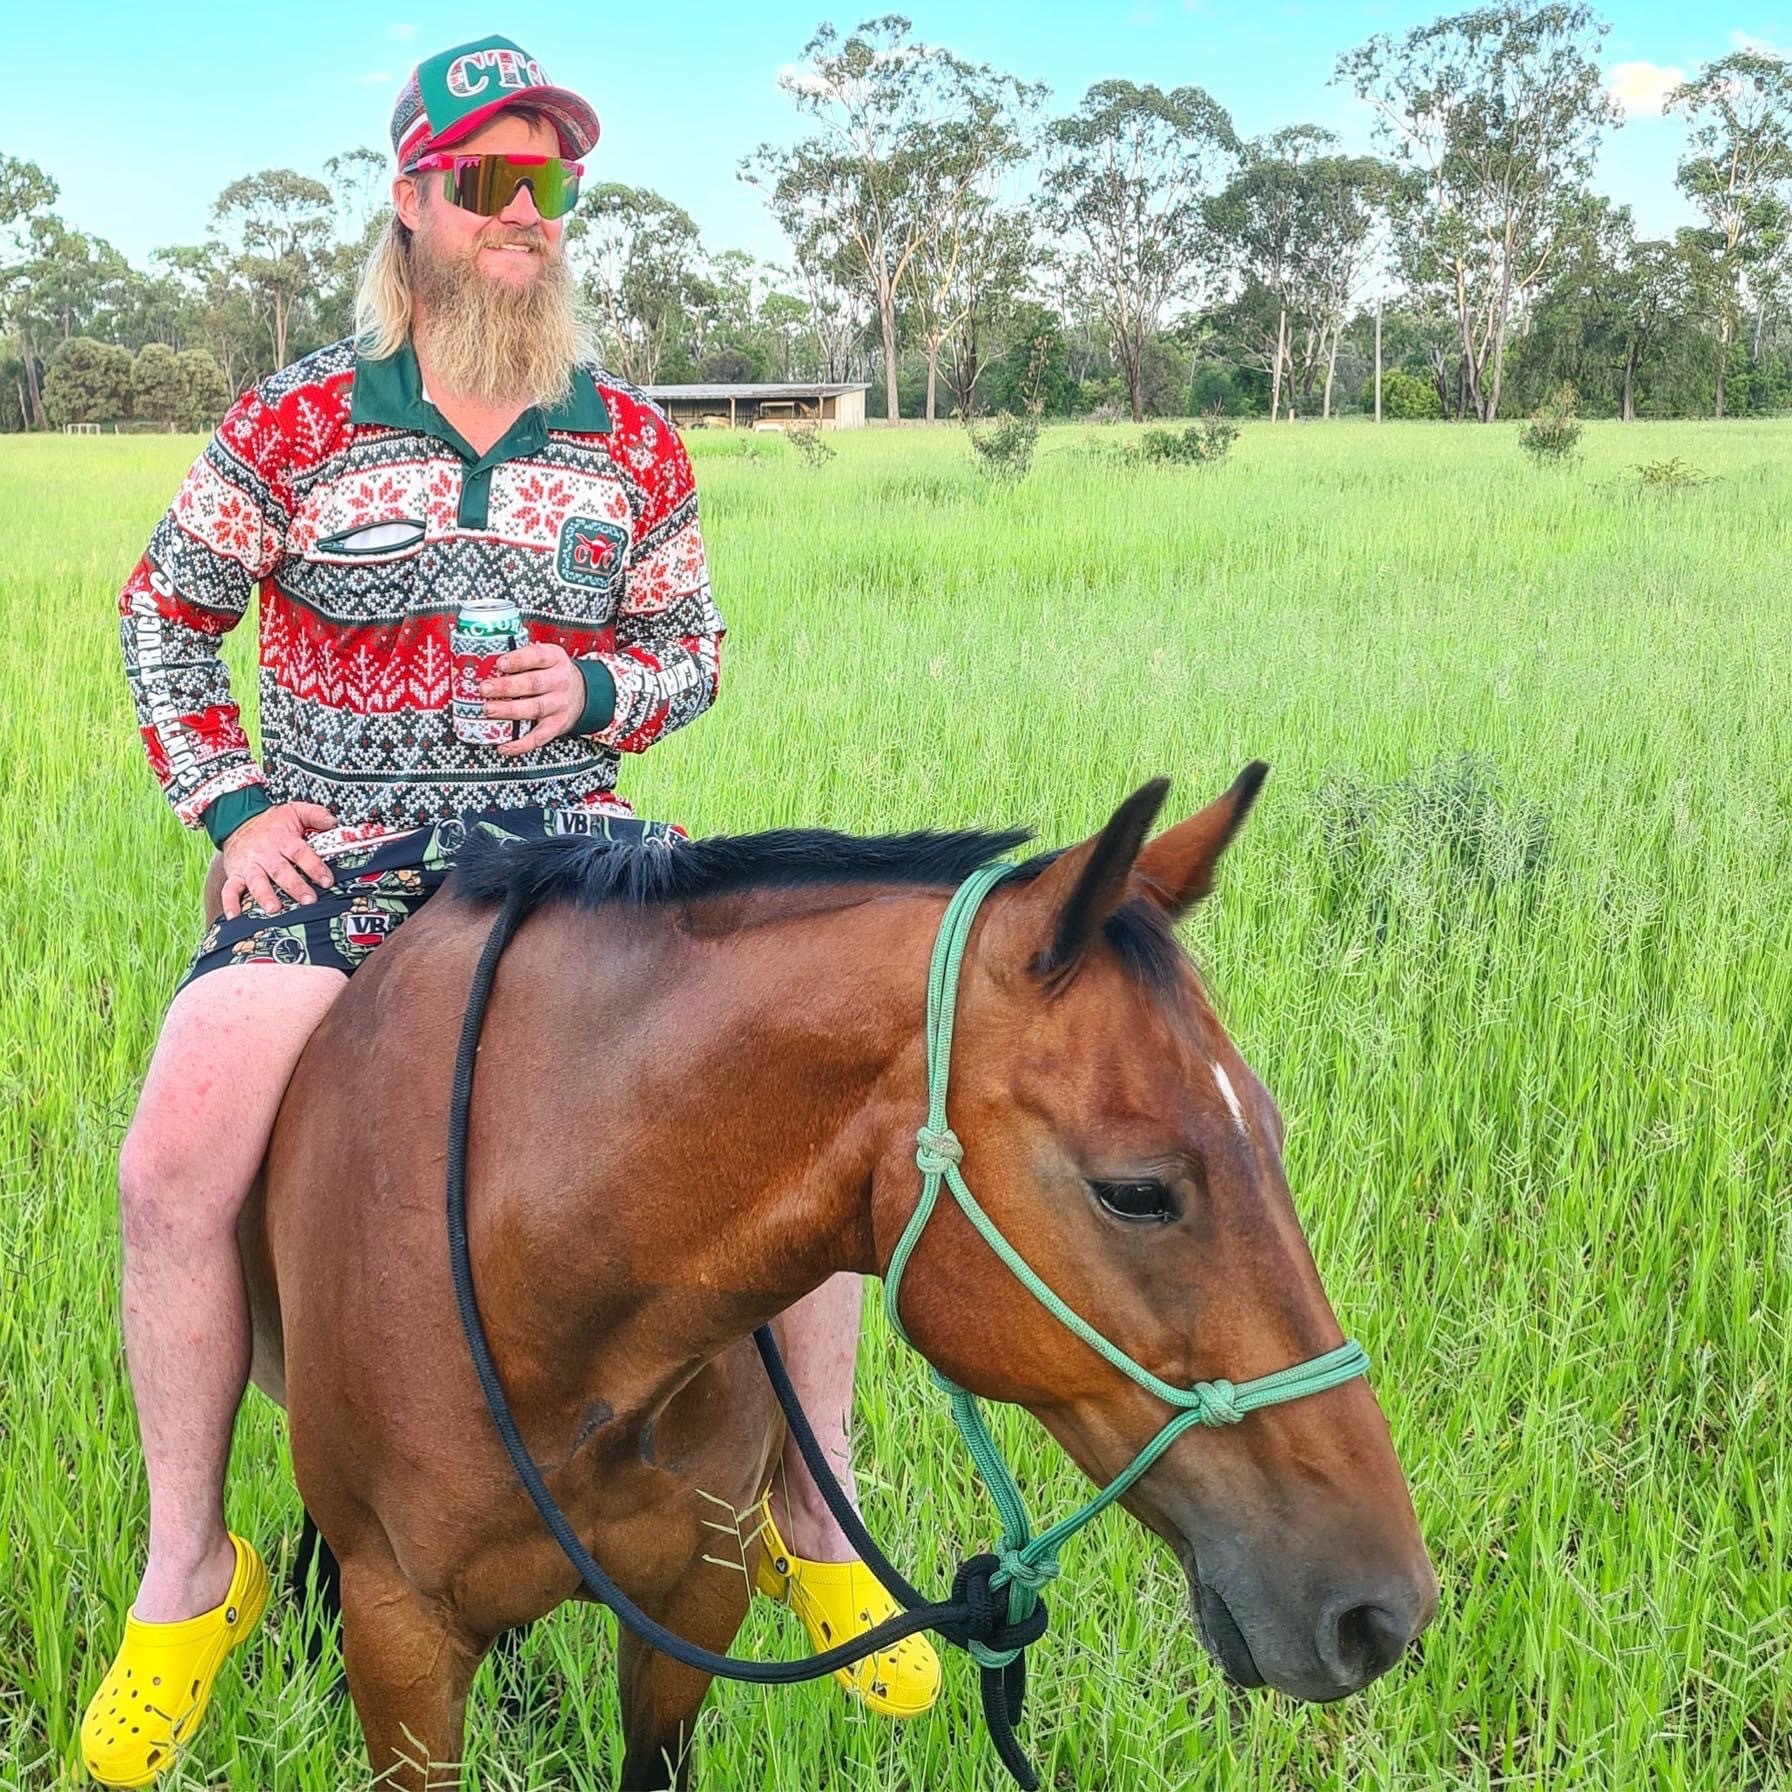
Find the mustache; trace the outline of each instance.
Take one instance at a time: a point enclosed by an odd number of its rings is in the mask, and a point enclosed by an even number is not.
[[[514,245],[528,247],[545,253],[551,248],[545,230],[505,225],[501,225],[490,230],[481,232],[477,240],[479,247]]]

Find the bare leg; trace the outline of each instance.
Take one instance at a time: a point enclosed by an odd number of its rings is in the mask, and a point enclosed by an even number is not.
[[[856,1511],[857,1497],[850,1456],[849,1434],[862,1297],[862,1278],[854,1272],[839,1272],[787,1310],[780,1325],[791,1382],[823,1450]],[[792,1551],[808,1560],[838,1562],[854,1560],[857,1554],[830,1513],[793,1440],[787,1438],[771,1489],[772,1519]]]
[[[234,1229],[237,1214],[259,1167],[279,1103],[304,1042],[348,979],[325,966],[259,966],[212,971],[184,989],[171,1004],[119,1162],[123,1248],[123,1331],[150,1491],[149,1559],[133,1610],[146,1622],[172,1622],[209,1610],[224,1598],[235,1562],[223,1523],[222,1492],[234,1420],[247,1377],[250,1357],[249,1317]]]

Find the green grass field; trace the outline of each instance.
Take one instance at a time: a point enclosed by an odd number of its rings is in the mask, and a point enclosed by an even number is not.
[[[1193,811],[1258,755],[1274,770],[1189,938],[1230,1028],[1289,1118],[1288,1177],[1342,1326],[1364,1341],[1444,1592],[1421,1655],[1341,1706],[1231,1697],[1194,1640],[1175,1564],[1118,1510],[1068,1549],[1051,1638],[1037,1649],[1025,1740],[1054,1788],[1781,1787],[1792,1783],[1792,1117],[1792,625],[1792,424],[1592,426],[1573,470],[1534,472],[1505,427],[1253,425],[1221,468],[1127,472],[1088,455],[1084,430],[1047,431],[1027,484],[986,488],[956,430],[859,433],[814,475],[781,443],[692,437],[718,601],[731,627],[716,710],[624,772],[636,807],[708,832],[805,822],[856,830],[1023,822],[1050,845],[1084,836],[1150,774],[1175,775],[1168,819]],[[139,746],[116,639],[116,590],[199,445],[198,439],[0,440],[0,879],[8,909],[0,949],[0,1786],[72,1781],[81,1704],[103,1669],[139,1567],[146,1503],[117,1321],[116,1153],[173,983],[196,936],[207,842],[175,824]],[[999,1788],[966,1659],[953,1654],[935,1713],[905,1728],[856,1714],[830,1683],[783,1691],[720,1686],[701,1722],[697,1783],[708,1788]],[[873,1530],[928,1585],[992,1531],[936,1395],[869,1305],[861,1372],[860,1483]],[[489,1668],[476,1686],[468,1756],[485,1788],[608,1786],[618,1762],[608,1615],[568,1606],[531,1635],[520,1716],[502,1715]],[[353,1714],[288,1659],[278,1605],[169,1786],[335,1790],[367,1779]],[[278,1413],[252,1392],[238,1429],[229,1514],[283,1568],[300,1519]],[[1068,1511],[1087,1487],[1029,1419],[1003,1415],[1037,1513]],[[1715,477],[1689,491],[1643,492],[1630,463],[1680,455]],[[759,1600],[741,1645],[795,1653],[795,1621]],[[228,641],[236,688],[253,716],[253,625]]]

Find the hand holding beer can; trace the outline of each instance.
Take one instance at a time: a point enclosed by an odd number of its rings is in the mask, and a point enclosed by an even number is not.
[[[463,602],[451,631],[450,643],[453,665],[451,724],[456,739],[473,744],[494,745],[520,738],[532,725],[524,720],[487,716],[481,692],[482,682],[497,675],[498,658],[527,642],[519,608],[511,599],[478,597]]]

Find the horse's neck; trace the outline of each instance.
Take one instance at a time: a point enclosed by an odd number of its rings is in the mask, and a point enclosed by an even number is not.
[[[540,1343],[541,1305],[583,1308],[578,1330],[592,1355],[644,1371],[645,1382],[689,1374],[697,1364],[843,1269],[874,1273],[889,1226],[871,1208],[879,1173],[912,1163],[914,1129],[924,1117],[921,1032],[927,961],[940,901],[908,891],[818,909],[789,893],[730,904],[712,930],[696,915],[692,927],[664,940],[653,964],[625,974],[655,988],[652,1004],[618,1029],[618,1008],[594,999],[576,1024],[587,1036],[559,1041],[558,1062],[602,1070],[531,1175],[528,1255],[561,1286],[568,1304],[546,1303],[515,1311],[518,1342],[534,1329]]]

